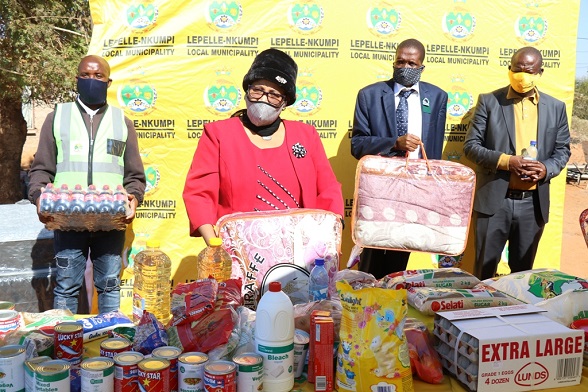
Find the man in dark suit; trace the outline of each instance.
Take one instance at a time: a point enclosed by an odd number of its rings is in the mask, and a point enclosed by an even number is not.
[[[355,110],[351,144],[351,154],[358,159],[366,155],[404,156],[408,153],[411,158],[422,158],[421,140],[428,158],[441,159],[443,146],[447,103],[448,97],[446,92],[431,84],[419,80],[424,67],[425,49],[422,43],[415,39],[407,39],[398,45],[395,58],[393,78],[385,82],[378,82],[361,89],[358,93]],[[359,269],[380,278],[390,273],[405,270],[410,256],[409,252],[364,248],[360,258]]]
[[[474,202],[474,209],[476,213],[476,254],[475,273],[478,278],[485,279],[494,276],[505,244],[509,240],[509,266],[512,273],[532,269],[541,235],[549,216],[549,181],[561,172],[570,157],[570,136],[565,104],[537,89],[536,84],[543,72],[541,53],[534,47],[523,47],[512,56],[509,71],[510,85],[487,94],[481,94],[464,143],[464,151],[467,158],[477,164],[477,190]],[[536,160],[525,159],[525,151],[532,141],[536,141],[537,151]]]

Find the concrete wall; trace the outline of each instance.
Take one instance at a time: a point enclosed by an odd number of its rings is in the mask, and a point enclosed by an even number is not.
[[[0,301],[9,301],[16,304],[16,310],[23,312],[41,312],[53,308],[53,290],[55,286],[55,268],[53,244],[53,232],[46,230],[44,226],[38,219],[35,206],[29,203],[9,205],[0,205],[0,214],[3,218],[0,228]],[[89,313],[87,293],[84,286],[79,301],[78,313]]]

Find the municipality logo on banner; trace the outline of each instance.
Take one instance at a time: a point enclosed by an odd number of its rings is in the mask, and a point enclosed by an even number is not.
[[[473,106],[473,96],[463,87],[465,82],[463,76],[459,75],[455,75],[451,77],[452,84],[451,88],[448,92],[447,113],[454,119],[458,119],[464,116]]]
[[[401,15],[399,11],[393,8],[386,7],[382,4],[382,6],[368,8],[366,18],[367,25],[370,31],[377,36],[382,37],[387,37],[391,36],[397,32],[401,23]]]
[[[125,21],[127,25],[133,29],[144,32],[151,30],[155,25],[158,15],[158,7],[150,1],[141,1],[143,2],[133,3],[126,9]]]
[[[453,40],[463,41],[471,38],[475,28],[476,20],[474,16],[466,9],[462,7],[457,7],[444,14],[442,21],[442,29],[447,37]]]
[[[322,92],[319,86],[315,85],[311,75],[313,74],[308,71],[302,71],[298,76],[296,91],[296,100],[291,108],[299,115],[311,115],[315,114],[319,111],[322,99]]]
[[[288,9],[288,24],[296,31],[302,33],[315,33],[321,28],[324,16],[324,11],[315,1],[307,1],[294,4]]]
[[[159,184],[161,176],[159,169],[155,166],[151,165],[147,165],[144,170],[145,170],[146,182],[145,194],[150,194],[154,192],[157,188]]]
[[[241,19],[243,12],[241,4],[235,1],[213,1],[209,3],[208,12],[205,16],[209,27],[215,31],[224,32],[230,31],[238,25]]]
[[[535,12],[532,12],[526,15],[520,16],[516,19],[514,27],[515,29],[515,34],[520,41],[524,44],[536,44],[545,38],[547,31],[547,21],[539,14]]]
[[[242,97],[240,86],[230,77],[231,71],[224,69],[216,71],[217,78],[213,84],[206,87],[204,91],[204,101],[207,109],[212,113],[218,115],[223,115],[236,109],[238,106]]]
[[[133,112],[133,114],[146,115],[153,111],[157,97],[156,89],[152,86],[144,81],[136,79],[133,79],[127,84],[120,86],[117,92],[118,101],[120,106]]]

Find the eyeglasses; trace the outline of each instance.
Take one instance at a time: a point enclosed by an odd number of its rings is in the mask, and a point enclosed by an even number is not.
[[[256,86],[248,86],[248,98],[255,100],[260,100],[264,95],[267,96],[267,100],[271,105],[278,106],[282,104],[287,96],[278,93],[272,92],[267,92],[260,88]]]

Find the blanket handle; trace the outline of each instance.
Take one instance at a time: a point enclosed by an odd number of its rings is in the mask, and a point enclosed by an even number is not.
[[[427,167],[427,172],[430,173],[431,173],[431,169],[429,161],[426,154],[423,142],[421,140],[420,144],[422,155]],[[405,169],[408,170],[409,158],[409,152],[407,151],[405,157],[406,155],[406,158]]]

